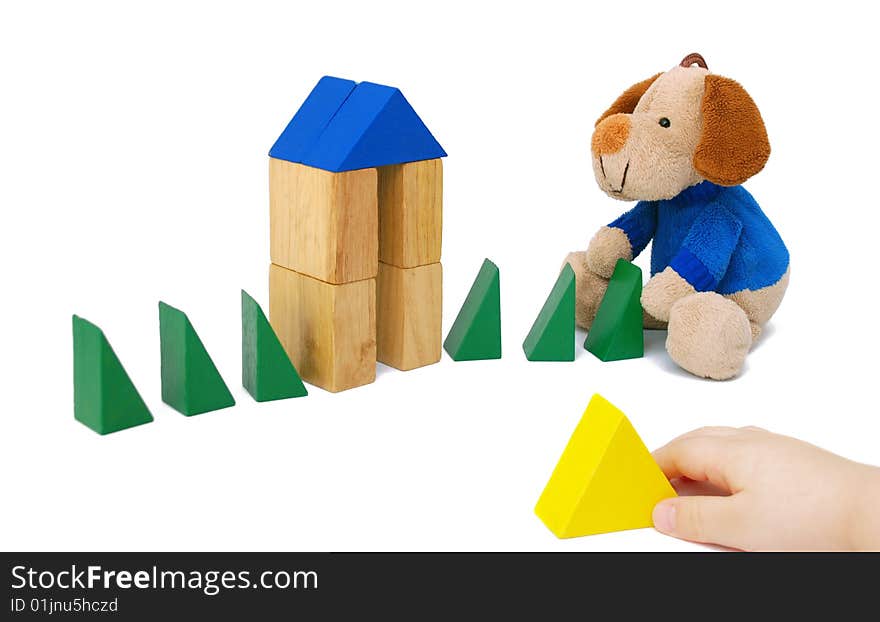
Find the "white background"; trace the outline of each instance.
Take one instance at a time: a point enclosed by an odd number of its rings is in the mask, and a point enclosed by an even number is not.
[[[877,24],[845,1],[780,9],[775,3],[570,3],[395,3],[338,1],[299,3],[211,3],[27,2],[0,9],[0,249],[3,280],[0,428],[0,549],[192,550],[698,550],[647,529],[559,542],[533,514],[533,506],[592,393],[600,392],[626,412],[650,448],[699,425],[758,425],[804,438],[857,460],[880,463],[875,274],[877,207]],[[502,361],[440,364],[408,373],[380,367],[376,383],[335,396],[313,387],[308,398],[257,405],[240,386],[240,287],[268,308],[268,149],[318,79],[326,74],[399,86],[445,149],[444,335],[485,256],[501,268],[504,352]],[[626,86],[672,66],[692,50],[702,52],[713,71],[741,81],[761,107],[774,150],[766,169],[747,184],[788,243],[794,261],[790,291],[741,378],[725,383],[701,381],[677,369],[664,352],[662,334],[651,333],[645,359],[604,364],[579,348],[575,363],[529,364],[520,347],[567,251],[584,248],[593,231],[627,208],[598,191],[587,155],[593,121]],[[73,420],[71,322],[73,312],[101,326],[156,417],[149,425],[102,437]],[[160,402],[158,300],[185,309],[236,397],[237,407],[188,419]]]

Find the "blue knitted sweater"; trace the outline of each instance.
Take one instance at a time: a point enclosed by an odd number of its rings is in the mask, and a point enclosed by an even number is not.
[[[705,181],[683,191],[671,200],[643,201],[608,225],[624,231],[630,242],[634,257],[641,253],[652,239],[651,270],[652,276],[670,266],[698,291],[715,291],[722,294],[730,294],[746,289],[754,290],[774,284],[783,276],[789,266],[789,253],[779,234],[751,195],[742,186],[724,187]]]

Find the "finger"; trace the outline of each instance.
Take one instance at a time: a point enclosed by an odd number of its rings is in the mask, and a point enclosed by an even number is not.
[[[684,477],[697,481],[708,481],[725,491],[734,492],[730,483],[732,471],[737,467],[728,436],[694,436],[673,441],[653,453],[654,458],[668,479]]]
[[[655,506],[653,513],[653,520],[655,528],[662,533],[678,538],[695,542],[716,544],[734,548],[743,548],[745,523],[741,498],[737,496],[724,497],[704,496],[670,498],[662,501]]]
[[[770,433],[767,429],[756,426],[751,425],[749,426],[745,426],[738,429],[745,432],[749,432]]]
[[[715,485],[708,481],[696,481],[685,478],[678,478],[671,481],[672,486],[679,496],[729,496],[729,492]]]
[[[705,426],[690,431],[683,434],[670,441],[670,443],[680,440],[688,438],[711,436],[719,437],[720,436],[735,436],[740,430],[736,428],[725,426]]]

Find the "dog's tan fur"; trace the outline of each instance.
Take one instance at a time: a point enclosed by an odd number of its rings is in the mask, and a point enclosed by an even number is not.
[[[591,271],[609,280],[612,275],[618,259],[623,259],[629,261],[633,259],[631,247],[625,233],[619,229],[607,227],[602,227],[593,237],[585,254],[586,267]]]
[[[768,322],[780,305],[788,286],[790,277],[790,267],[778,282],[767,287],[756,290],[743,290],[727,296],[742,308],[752,324],[753,341],[757,339],[762,331],[762,326]]]
[[[600,117],[596,122],[597,127],[606,117],[620,113],[632,113],[641,98],[654,81],[663,74],[659,73],[634,85],[625,90]]]
[[[697,376],[723,380],[734,377],[740,371],[752,343],[752,334],[749,321],[743,310],[731,300],[713,292],[699,292],[687,296],[674,303],[670,312],[666,348],[670,356],[678,365]],[[706,347],[710,342],[713,347]]]

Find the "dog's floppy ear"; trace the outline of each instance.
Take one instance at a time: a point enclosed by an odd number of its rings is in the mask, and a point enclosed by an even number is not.
[[[594,125],[598,125],[603,119],[614,114],[621,113],[632,113],[641,98],[655,80],[663,74],[659,73],[649,78],[637,83],[625,90],[599,118]]]
[[[695,152],[693,164],[698,173],[711,182],[726,186],[739,185],[762,169],[769,158],[770,148],[765,126],[756,104],[742,86],[734,80],[716,75],[706,75],[702,108],[703,125],[700,141]]]

